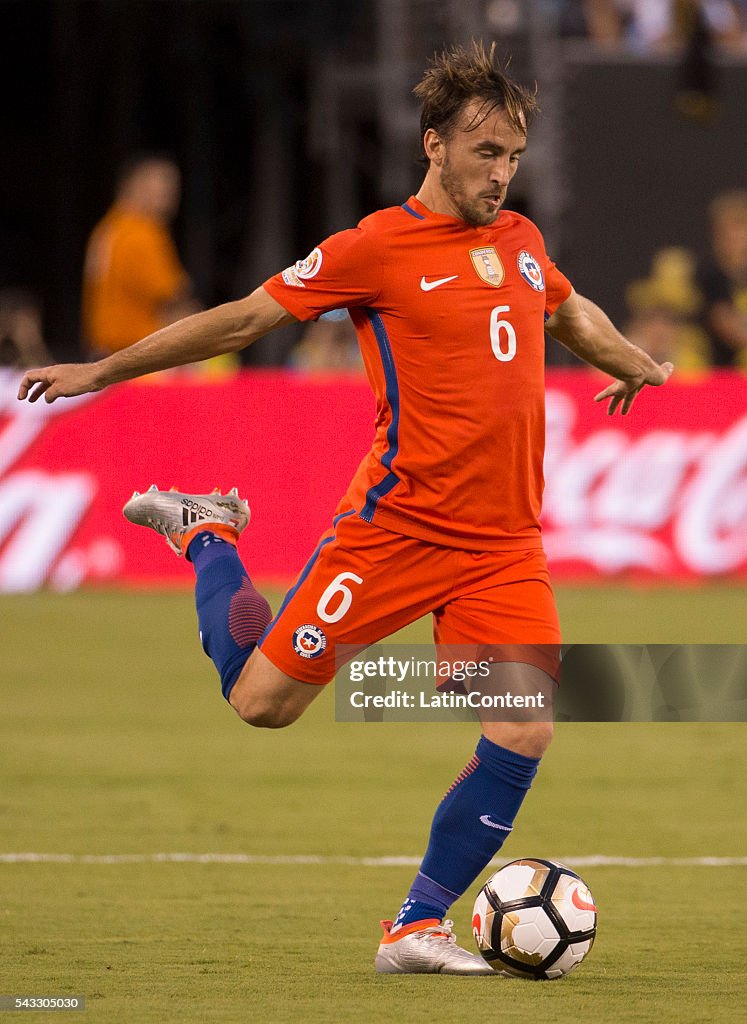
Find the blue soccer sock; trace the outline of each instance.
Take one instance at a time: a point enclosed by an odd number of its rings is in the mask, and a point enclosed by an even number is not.
[[[195,595],[201,641],[206,654],[213,660],[220,675],[223,695],[228,701],[230,693],[244,666],[272,617],[268,602],[254,588],[233,544],[208,529],[197,534],[188,545],[187,557],[193,562],[197,576]]]
[[[427,918],[442,918],[452,903],[463,894],[500,848],[512,829],[514,820],[536,773],[539,761],[501,747],[483,736],[478,743],[475,754],[457,778],[439,805],[433,820],[428,847],[419,871],[394,924],[394,929]]]

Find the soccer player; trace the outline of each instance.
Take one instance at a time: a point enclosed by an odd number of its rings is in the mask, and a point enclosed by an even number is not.
[[[248,297],[184,319],[95,364],[54,366],[26,373],[18,398],[54,400],[246,346],[278,326],[345,306],[353,320],[377,405],[375,439],[316,549],[274,617],[239,560],[235,545],[250,513],[235,491],[226,496],[151,491],[134,495],[123,510],[130,521],[153,528],[194,565],[201,642],[220,673],[223,694],[246,723],[276,729],[296,720],[334,674],[337,644],[371,644],[431,611],[437,645],[518,645],[519,655],[495,671],[536,691],[556,671],[545,652],[559,644],[560,632],[539,529],[544,435],[544,327],[583,359],[616,378],[595,397],[625,414],[644,385],[663,385],[672,371],[626,341],[593,303],[579,295],[547,256],[540,231],[524,217],[501,209],[525,148],[535,98],[507,76],[481,44],[437,54],[415,91],[422,104],[422,143],[427,169],[418,194],[326,240],[307,257],[266,282]],[[551,722],[484,721],[476,751],[437,808],[423,863],[394,921],[385,922],[375,968],[384,973],[491,974],[491,967],[456,944],[446,911],[488,864],[510,832],[551,736]]]

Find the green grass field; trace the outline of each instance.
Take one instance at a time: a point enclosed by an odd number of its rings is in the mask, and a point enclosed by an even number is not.
[[[357,863],[362,858],[419,857],[436,802],[469,757],[477,736],[469,724],[335,724],[330,692],[322,696],[299,723],[281,732],[257,732],[242,724],[222,701],[210,664],[199,650],[189,594],[77,593],[0,599],[0,853],[70,854],[70,863],[0,862],[0,994],[85,994],[89,1009],[66,1019],[131,1024],[175,1022],[264,1022],[482,1021],[505,1018],[525,1022],[733,1022],[744,1020],[745,865],[581,866],[600,908],[599,936],[587,963],[561,982],[540,984],[496,978],[382,977],[372,971],[380,918],[395,913],[416,867]],[[738,724],[622,724],[561,724],[515,832],[502,851],[506,856],[665,858],[741,857],[745,855],[744,725]],[[558,593],[568,642],[743,642],[746,598],[737,587],[682,591],[595,589]],[[249,855],[258,863],[153,862],[154,853]],[[458,936],[469,949],[472,891],[452,909]],[[86,856],[141,855],[131,863],[86,861]],[[428,640],[427,626],[410,630],[410,639]],[[304,856],[321,858],[318,863],[275,862]]]

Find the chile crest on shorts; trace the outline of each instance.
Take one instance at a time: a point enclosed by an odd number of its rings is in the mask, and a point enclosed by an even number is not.
[[[519,254],[517,259],[517,263],[519,271],[524,280],[536,291],[543,291],[545,287],[543,274],[540,266],[537,260],[526,250],[522,250]]]
[[[301,657],[307,659],[315,658],[323,653],[327,645],[327,639],[323,629],[313,624],[305,624],[298,627],[294,632],[292,641],[295,652]]]

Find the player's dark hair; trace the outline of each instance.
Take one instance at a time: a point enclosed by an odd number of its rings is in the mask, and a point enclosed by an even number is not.
[[[488,51],[482,41],[473,41],[469,48],[457,45],[433,55],[420,82],[413,91],[422,104],[420,124],[422,141],[427,130],[432,128],[442,139],[448,139],[453,132],[465,106],[472,100],[480,100],[480,106],[466,130],[474,130],[496,109],[504,111],[513,129],[525,136],[533,114],[537,111],[536,89],[532,92],[510,78],[495,56],[496,44],[492,43]]]

